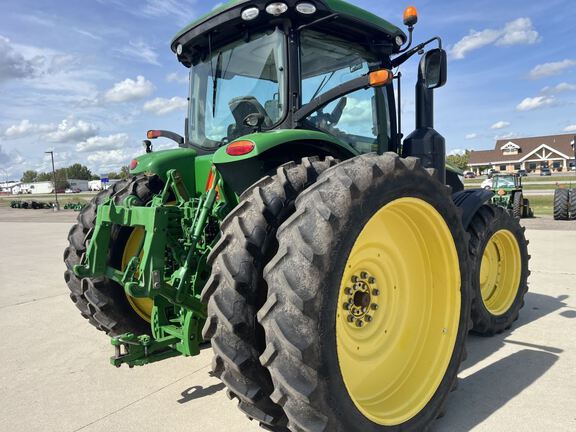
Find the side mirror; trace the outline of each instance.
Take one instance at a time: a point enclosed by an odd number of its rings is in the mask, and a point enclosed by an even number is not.
[[[445,85],[447,80],[447,55],[445,50],[437,48],[427,52],[422,59],[420,65],[420,76],[424,83],[426,88],[431,89],[439,88]]]

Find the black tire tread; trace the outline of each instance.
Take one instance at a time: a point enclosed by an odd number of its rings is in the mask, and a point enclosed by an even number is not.
[[[65,280],[70,291],[70,297],[80,311],[82,316],[93,326],[109,335],[114,336],[128,332],[139,334],[149,333],[149,325],[136,314],[130,307],[121,288],[113,281],[104,277],[79,279],[72,271],[73,266],[81,263],[94,229],[98,206],[107,199],[112,198],[117,205],[130,195],[135,196],[140,204],[148,201],[161,190],[162,184],[158,177],[141,175],[116,183],[107,190],[100,192],[78,215],[76,224],[71,227],[68,237],[69,244],[64,253],[64,261],[67,268],[64,275]],[[114,249],[114,240],[118,233],[118,229],[114,228],[110,248]]]
[[[332,419],[329,409],[317,396],[327,394],[326,383],[330,378],[323,376],[324,365],[319,362],[318,341],[327,336],[320,334],[318,311],[321,307],[317,298],[315,281],[325,276],[324,263],[332,250],[329,233],[342,227],[342,219],[348,211],[345,204],[363,197],[363,191],[385,174],[401,175],[402,171],[410,170],[419,173],[423,182],[428,175],[420,166],[420,161],[415,158],[400,159],[395,153],[387,153],[381,156],[367,154],[348,160],[325,172],[315,184],[298,197],[296,211],[280,228],[278,234],[280,249],[265,269],[265,277],[270,287],[267,301],[258,314],[258,319],[265,329],[267,347],[260,359],[271,373],[275,388],[272,399],[283,407],[289,419],[288,427],[293,432],[353,432]],[[462,304],[466,334],[471,325],[468,304]],[[455,358],[459,366],[466,357],[463,341]],[[461,249],[462,264],[466,267],[468,263],[466,244]],[[461,226],[459,213],[453,208],[453,223]],[[331,191],[337,189],[340,198],[335,203],[331,199]],[[454,381],[449,384],[451,389],[457,388],[457,374],[454,372]],[[443,399],[436,415],[440,415],[447,400]],[[466,241],[467,236],[461,227],[462,242]],[[419,427],[418,432],[428,430],[429,425]],[[403,426],[389,430],[408,431]],[[466,268],[461,277],[467,278]]]
[[[576,220],[576,188],[574,188],[570,190],[569,195],[569,220],[573,221]]]
[[[259,421],[262,426],[272,431],[286,431],[287,419],[281,407],[270,399],[273,387],[269,372],[258,361],[265,345],[261,328],[256,320],[256,313],[267,296],[262,274],[267,258],[276,248],[276,230],[292,211],[294,201],[299,193],[315,182],[321,173],[337,162],[332,157],[322,160],[315,158],[305,158],[298,164],[290,162],[279,167],[274,176],[268,176],[260,180],[241,195],[239,204],[221,223],[221,237],[208,258],[208,265],[212,266],[212,274],[202,293],[202,300],[208,304],[208,318],[202,334],[206,340],[211,339],[214,351],[213,374],[221,379],[228,388],[230,396],[238,399],[238,406],[249,418]]]
[[[518,319],[519,313],[524,304],[524,298],[529,289],[527,280],[529,275],[528,265],[530,257],[527,250],[528,242],[525,237],[525,229],[520,224],[518,219],[513,217],[502,208],[490,204],[486,204],[480,208],[470,223],[468,230],[470,235],[469,250],[473,275],[472,285],[475,291],[475,295],[472,304],[471,315],[473,323],[472,332],[484,336],[491,336],[501,333],[510,328],[514,321]],[[484,305],[480,290],[479,278],[481,263],[486,243],[493,234],[500,229],[507,229],[511,231],[517,240],[520,249],[522,265],[522,272],[517,295],[514,302],[506,313],[498,317],[491,314]]]
[[[563,188],[556,188],[554,196],[554,220],[569,220],[569,202],[570,190]]]

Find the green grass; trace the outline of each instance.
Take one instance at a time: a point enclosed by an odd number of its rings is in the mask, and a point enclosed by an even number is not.
[[[538,195],[534,196],[527,197],[534,212],[535,216],[548,215],[553,215],[553,205],[554,195]]]
[[[54,202],[54,195],[42,194],[35,195],[29,194],[31,195],[4,195],[0,196],[0,207],[9,207],[12,201],[26,201],[49,202]],[[58,200],[62,209],[66,203],[89,202],[94,197],[95,193],[81,193],[77,194],[66,194],[58,195]]]

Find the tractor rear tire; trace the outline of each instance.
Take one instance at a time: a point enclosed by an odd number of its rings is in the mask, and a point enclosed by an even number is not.
[[[264,272],[269,289],[268,299],[257,316],[265,331],[267,346],[260,360],[270,371],[275,387],[272,399],[283,407],[289,419],[289,429],[294,432],[420,432],[428,430],[432,421],[441,416],[449,392],[456,388],[458,368],[465,357],[465,343],[470,324],[470,305],[472,293],[469,276],[468,241],[459,214],[445,187],[421,167],[418,158],[401,159],[394,153],[361,155],[342,163],[324,173],[314,185],[298,197],[295,212],[278,230],[279,250]]]
[[[258,362],[265,346],[263,330],[256,320],[256,314],[265,301],[268,289],[263,278],[263,268],[277,250],[276,229],[294,212],[294,201],[301,192],[314,183],[321,173],[337,162],[329,156],[324,161],[317,158],[305,158],[298,164],[291,162],[278,168],[275,175],[263,178],[242,194],[238,206],[226,217],[221,226],[221,238],[208,258],[208,265],[212,267],[212,273],[202,293],[202,300],[208,304],[208,317],[203,332],[204,340],[211,340],[214,352],[213,373],[225,383],[229,391],[229,396],[239,399],[239,408],[251,419],[258,421],[265,428],[276,431],[286,431],[287,420],[282,408],[270,399],[273,387],[269,372]]]
[[[135,310],[130,304],[122,286],[105,277],[79,279],[72,271],[74,265],[80,264],[85,253],[95,226],[96,217],[98,206],[107,199],[111,198],[119,205],[127,196],[134,195],[141,204],[149,202],[153,196],[162,190],[162,181],[156,176],[142,176],[116,183],[107,190],[100,192],[78,215],[77,222],[71,229],[68,236],[69,244],[64,253],[64,260],[67,267],[64,277],[70,291],[70,297],[82,314],[93,326],[111,336],[115,336],[129,332],[136,334],[151,334],[150,326]],[[114,227],[111,234],[110,250],[108,259],[111,265],[120,268],[123,250],[132,229],[125,227]]]
[[[511,216],[499,206],[485,205],[480,208],[469,225],[470,242],[469,247],[473,277],[472,283],[475,293],[472,309],[473,332],[485,336],[492,336],[510,328],[513,322],[518,319],[519,313],[524,304],[524,298],[528,290],[527,280],[529,275],[529,267],[528,242],[525,237],[525,228],[521,227],[519,220]]]
[[[569,197],[569,220],[573,220],[572,221],[576,220],[576,188],[574,188],[570,190]]]
[[[522,192],[516,192],[513,197],[512,210],[512,214],[514,218],[519,219],[522,217],[523,213],[523,207],[524,201]]]
[[[569,220],[569,200],[570,190],[563,188],[559,188],[555,190],[554,199],[554,220]]]

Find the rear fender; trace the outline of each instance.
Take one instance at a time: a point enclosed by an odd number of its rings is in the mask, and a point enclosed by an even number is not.
[[[467,230],[474,216],[483,205],[489,203],[493,195],[493,193],[484,189],[469,189],[453,194],[452,198],[457,207],[462,208],[462,222],[465,230]]]
[[[166,150],[147,153],[136,158],[137,164],[135,168],[129,171],[132,174],[155,174],[164,182],[166,183],[168,170],[175,169],[180,173],[189,193],[195,195],[203,190],[208,173],[208,168],[211,164],[212,155],[202,156],[198,157],[196,151],[192,149],[181,148]]]
[[[215,153],[213,161],[226,183],[238,195],[261,178],[272,173],[279,166],[290,161],[296,161],[308,156],[332,156],[341,160],[346,160],[359,154],[354,148],[330,135],[322,132],[306,130],[277,130],[266,132],[256,133],[239,138],[234,141],[247,140],[254,144],[254,149],[245,155],[235,156],[229,155],[226,151],[227,146],[221,148]]]

